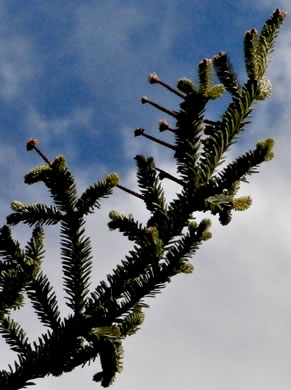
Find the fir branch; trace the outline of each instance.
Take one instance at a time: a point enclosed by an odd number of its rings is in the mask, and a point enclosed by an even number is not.
[[[0,332],[3,336],[6,342],[10,347],[11,350],[20,354],[25,355],[26,353],[31,351],[31,347],[28,340],[27,336],[25,332],[19,323],[18,323],[9,316],[5,316],[0,319]]]
[[[12,308],[17,308],[21,306],[23,302],[23,292],[25,287],[29,284],[33,277],[38,271],[40,263],[44,253],[42,239],[43,241],[43,231],[39,228],[34,229],[31,237],[26,246],[25,251],[21,250],[19,243],[12,240],[10,230],[6,225],[2,229],[2,233],[5,231],[2,243],[6,243],[6,248],[3,248],[5,255],[2,252],[2,256],[6,261],[0,264],[1,273],[0,280],[0,286],[2,289],[0,293],[0,298],[2,310],[6,311]]]
[[[6,225],[4,225],[0,230],[0,255],[3,259],[4,260],[10,264],[14,264],[16,265],[21,264],[24,260],[24,252],[21,250],[19,242],[15,240],[13,240],[11,233],[11,229]]]
[[[215,176],[209,183],[215,193],[220,193],[225,190],[229,190],[233,184],[239,181],[243,182],[247,182],[247,176],[248,176],[257,172],[257,168],[261,163],[265,161],[269,161],[273,156],[272,147],[273,149],[274,141],[271,139],[267,139],[264,141],[258,142],[255,149],[247,152],[230,163]]]
[[[189,224],[189,233],[184,235],[177,243],[169,242],[170,249],[164,258],[161,258],[160,264],[151,263],[153,265],[146,267],[145,272],[140,272],[139,276],[129,280],[129,283],[125,286],[123,294],[123,301],[119,310],[115,317],[120,316],[136,304],[143,305],[143,297],[155,297],[160,291],[170,280],[170,278],[178,273],[189,273],[194,268],[185,263],[185,260],[193,254],[201,243],[211,237],[211,235],[208,231],[210,224],[209,220],[203,220],[198,226]]]
[[[133,248],[122,262],[122,265],[118,265],[107,278],[108,283],[102,282],[97,287],[92,294],[86,306],[86,315],[93,316],[100,319],[105,320],[110,322],[124,314],[136,304],[137,304],[142,297],[142,292],[137,294],[140,298],[131,302],[131,295],[136,287],[137,289],[141,278],[147,278],[146,275],[149,269],[157,267],[161,256],[155,249],[155,243],[150,237],[146,245],[144,242],[142,246],[136,245]],[[151,289],[148,289],[149,294]],[[100,306],[100,301],[103,304]],[[128,290],[130,288],[131,294]]]
[[[187,95],[189,94],[198,93],[198,90],[195,85],[193,81],[186,78],[182,78],[178,80],[177,84],[177,88],[181,91]]]
[[[253,28],[245,33],[244,42],[244,53],[246,72],[250,80],[257,80],[259,79],[258,70],[258,58],[257,47],[258,35],[257,30]]]
[[[257,80],[262,79],[266,71],[269,60],[274,48],[274,44],[279,32],[279,30],[284,21],[287,14],[288,13],[284,12],[277,8],[273,13],[271,17],[266,21],[261,31],[257,44]]]
[[[119,182],[119,178],[117,174],[109,174],[105,179],[94,184],[87,188],[85,192],[81,196],[78,200],[76,204],[76,208],[80,216],[89,215],[87,214],[93,213],[95,208],[100,208],[100,204],[99,199],[102,198],[106,198],[112,194],[113,189]]]
[[[61,221],[63,217],[63,213],[56,207],[43,204],[37,204],[25,205],[18,201],[11,202],[11,207],[15,212],[7,216],[7,223],[10,225],[16,225],[21,222],[28,224],[29,226],[38,225],[52,225],[56,224]]]
[[[123,337],[132,335],[136,333],[139,329],[141,324],[143,323],[145,316],[143,311],[142,310],[142,306],[137,304],[130,311],[125,317],[117,321],[119,330],[120,330],[121,334]]]
[[[270,84],[262,77],[279,28],[286,15],[277,9],[266,23],[258,40],[251,38],[245,45],[247,69],[250,79],[243,89],[238,83],[227,58],[221,53],[214,61],[214,65],[226,88],[233,96],[233,100],[219,122],[204,121],[203,113],[208,100],[221,96],[223,87],[211,85],[211,62],[205,61],[199,65],[199,89],[191,81],[183,79],[178,82],[178,88],[182,93],[161,82],[155,74],[151,74],[151,82],[158,82],[184,99],[178,112],[168,110],[146,98],[141,100],[177,118],[177,128],[175,132],[175,154],[182,190],[173,201],[167,205],[158,170],[152,158],[137,156],[137,176],[142,196],[120,186],[116,174],[89,187],[78,200],[74,177],[67,168],[63,157],[58,157],[52,162],[45,158],[47,164],[31,171],[24,180],[31,184],[42,180],[48,188],[57,207],[42,205],[26,206],[14,201],[14,216],[10,217],[11,223],[45,224],[61,222],[61,255],[67,304],[75,312],[61,322],[56,296],[46,276],[39,269],[43,254],[43,231],[37,226],[23,252],[18,242],[13,240],[9,228],[5,225],[0,231],[0,256],[4,259],[0,264],[0,328],[9,345],[19,354],[14,366],[0,372],[0,388],[6,390],[16,390],[33,384],[31,380],[48,375],[60,375],[93,360],[99,355],[103,371],[92,378],[106,388],[122,368],[122,339],[136,332],[144,318],[142,308],[147,306],[144,302],[145,297],[155,297],[177,273],[192,273],[194,267],[188,262],[203,241],[211,237],[209,220],[204,219],[199,224],[193,221],[193,212],[211,210],[213,214],[218,214],[222,224],[229,223],[233,209],[242,210],[250,205],[250,197],[235,198],[240,182],[246,180],[247,175],[253,173],[261,162],[271,160],[273,141],[269,139],[257,143],[255,150],[246,153],[229,164],[221,172],[216,172],[224,154],[235,141],[244,127],[254,101],[266,98],[270,92]],[[89,239],[85,236],[84,217],[100,206],[99,199],[110,195],[115,185],[142,198],[151,214],[145,228],[134,219],[111,211],[110,228],[119,230],[136,244],[121,263],[107,277],[107,281],[101,281],[88,298],[91,269],[91,247]],[[20,305],[24,289],[26,291],[41,322],[51,329],[30,346],[23,330],[7,315],[11,309]],[[35,149],[36,140],[31,140],[27,147]],[[203,131],[208,133],[208,138],[203,138]],[[163,123],[162,128],[168,128],[168,124]]]
[[[103,301],[103,307],[106,308],[106,302],[108,299],[109,305],[112,300],[122,299],[114,311],[112,306],[105,311],[105,318],[110,319],[113,314],[115,319],[123,315],[137,304],[143,305],[143,297],[154,297],[169,281],[170,277],[180,272],[188,273],[191,268],[185,264],[185,259],[195,252],[202,241],[211,238],[208,232],[209,224],[208,220],[204,220],[196,227],[191,225],[188,234],[181,238],[180,243],[175,245],[175,250],[171,242],[171,248],[168,252],[165,259],[154,256],[155,252],[136,247],[135,252],[131,251],[132,258],[127,257],[127,263],[123,262],[123,267],[118,267],[110,278],[108,277],[110,283],[108,286],[104,284],[102,289],[96,289],[95,294],[91,296],[96,302]],[[92,303],[87,306],[86,314],[93,315],[93,308]],[[121,285],[122,280],[127,280],[126,284]],[[140,259],[138,265],[136,259]],[[147,261],[142,261],[142,259],[147,259]],[[94,315],[97,316],[98,311]]]
[[[204,60],[199,63],[198,67],[199,83],[199,87],[198,92],[202,94],[206,94],[207,90],[211,87],[212,81],[212,60],[210,59],[205,58]]]
[[[101,364],[102,368],[102,372],[98,373],[93,376],[93,380],[97,382],[101,382],[102,387],[109,387],[113,382],[117,373],[122,371],[123,350],[121,343],[121,336],[119,328],[115,326],[111,327],[105,326],[106,327],[93,328],[90,333],[91,336],[90,339],[95,338],[98,343]]]
[[[206,199],[205,200],[205,207],[208,211],[209,209],[213,215],[219,213],[219,214],[223,211],[227,209],[229,210],[232,208],[233,202],[232,204],[233,198],[233,197],[227,193],[222,193],[215,195],[211,196]]]
[[[44,246],[43,242],[44,238],[44,231],[41,227],[37,227],[33,230],[31,238],[28,242],[25,248],[25,256],[26,264],[30,264],[36,262],[34,263],[40,264],[44,256],[45,251],[44,250]]]
[[[287,13],[280,10],[276,9],[273,13],[271,17],[267,20],[262,29],[260,34],[257,33],[256,29],[252,29],[246,32],[245,36],[244,45],[244,49],[246,69],[248,75],[250,79],[258,80],[262,79],[266,71],[270,56],[273,50],[274,44],[280,28],[284,21]]]
[[[159,179],[158,174],[155,168],[155,164],[153,158],[146,158],[141,155],[136,155],[135,159],[137,163],[137,176],[138,184],[141,189],[141,192],[144,198],[145,203],[148,210],[154,213],[158,210],[166,214],[166,203],[163,190]]]
[[[26,274],[18,269],[12,269],[9,265],[6,267],[1,264],[0,285],[0,318],[2,314],[9,313],[13,309],[19,309],[23,304],[23,291],[28,282],[28,279]]]
[[[82,342],[83,337],[78,335],[78,327],[75,319],[71,318],[64,322],[62,327],[52,333],[48,332],[38,339],[38,343],[34,342],[34,349],[27,352],[25,358],[18,356],[18,363],[16,360],[14,370],[10,365],[10,371],[0,371],[0,380],[1,390],[19,389],[33,383],[27,381],[34,379],[50,374],[57,376],[64,372],[70,371],[74,368],[90,360],[94,360],[98,354],[102,355],[102,366],[103,370],[102,381],[102,385],[105,386],[107,382],[112,380],[115,373],[120,372],[122,368],[122,349],[120,341],[120,332],[118,327],[104,327],[91,329],[87,328],[88,336],[91,344],[87,347],[83,347]],[[114,359],[107,359],[111,354],[115,354]],[[95,339],[92,345],[91,342]]]
[[[119,230],[124,236],[128,237],[130,241],[134,241],[139,243],[143,242],[145,234],[145,230],[142,226],[142,224],[135,220],[131,216],[127,216],[122,214],[117,211],[112,210],[109,214],[110,221],[108,222],[108,226],[110,230]]]
[[[165,256],[165,262],[163,263],[161,273],[165,274],[166,273],[168,277],[173,276],[179,273],[189,273],[193,271],[193,266],[187,263],[188,259],[194,254],[203,241],[211,238],[211,234],[209,231],[211,224],[210,220],[205,219],[200,222],[199,226],[197,223],[189,223],[188,228],[188,232],[178,238],[180,239],[171,240],[169,244],[169,249]]]
[[[36,313],[42,324],[42,325],[47,326],[54,330],[58,329],[60,325],[60,314],[56,297],[55,293],[52,286],[50,284],[47,276],[40,272],[31,282],[26,288],[27,294],[31,301],[34,309]]]
[[[18,355],[18,360],[14,364],[14,368],[10,367],[9,371],[0,371],[0,384],[1,390],[13,390],[20,389],[33,384],[30,380],[39,378],[50,374],[56,376],[60,375],[64,372],[70,371],[77,366],[83,363],[76,358],[76,354],[78,355],[80,344],[78,336],[78,329],[74,318],[70,318],[57,330],[53,332],[47,332],[40,337],[37,342],[33,342],[33,349],[25,354],[25,356]],[[94,350],[95,356],[99,352]]]
[[[200,174],[199,184],[206,184],[209,180],[214,172],[216,167],[220,164],[224,154],[228,149],[236,140],[239,134],[244,128],[246,118],[250,115],[252,105],[255,100],[258,90],[256,81],[252,82],[248,82],[243,89],[240,97],[234,97],[233,100],[222,117],[221,123],[218,129],[211,134],[208,138],[208,142],[204,145],[204,149],[201,155],[199,164]]]
[[[65,221],[61,225],[61,230],[60,234],[61,238],[61,254],[63,269],[64,289],[67,295],[67,304],[76,314],[82,312],[88,292],[92,267],[91,245],[89,238],[85,238],[84,231],[84,220],[79,218],[78,218],[73,214],[67,216]]]
[[[189,94],[181,106],[177,121],[177,130],[175,133],[175,141],[177,149],[174,156],[177,162],[177,170],[185,184],[193,184],[194,180],[193,176],[195,172],[195,167],[200,155],[199,151],[200,145],[201,134],[203,130],[203,111],[208,100],[205,96],[195,93],[193,94]]]
[[[213,62],[214,68],[216,72],[218,78],[228,92],[235,96],[240,96],[241,92],[241,87],[238,81],[237,76],[234,71],[231,63],[226,52],[221,52],[216,56],[214,57]]]
[[[66,166],[66,162],[64,156],[59,156],[49,165],[41,166],[29,172],[25,177],[25,183],[29,184],[33,184],[42,180],[49,190],[54,201],[58,209],[62,212],[66,212],[73,209],[75,207],[77,200],[77,194],[75,181],[72,175]]]
[[[171,228],[168,233],[167,240],[169,240],[173,237],[180,235],[183,228],[187,225],[187,221],[191,218],[193,212],[198,211],[199,207],[199,203],[197,203],[197,197],[196,195],[197,189],[193,189],[192,193],[189,189],[184,187],[183,189],[172,202],[170,202],[168,209],[168,216],[171,223]]]
[[[100,352],[100,359],[103,371],[94,375],[92,379],[96,382],[101,382],[102,387],[109,387],[114,381],[116,374],[121,372],[122,368],[122,360],[123,350],[120,342],[116,342],[114,343],[107,340],[102,342],[103,346]]]

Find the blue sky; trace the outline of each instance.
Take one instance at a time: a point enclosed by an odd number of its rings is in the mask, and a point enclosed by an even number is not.
[[[174,85],[180,77],[196,78],[197,64],[204,58],[211,58],[222,50],[228,52],[239,78],[245,80],[243,64],[243,33],[253,27],[260,28],[276,7],[288,10],[289,0],[232,1],[228,0],[182,1],[175,0],[147,1],[53,1],[47,2],[2,0],[0,4],[0,135],[1,224],[5,222],[10,202],[15,199],[32,202],[48,198],[42,186],[24,187],[23,174],[41,162],[36,154],[26,152],[25,145],[29,137],[40,139],[40,148],[51,158],[64,153],[81,189],[112,171],[120,173],[122,183],[132,188],[136,187],[134,157],[137,153],[155,156],[159,166],[174,172],[172,155],[146,140],[133,138],[133,128],[142,127],[157,135],[157,121],[165,116],[140,102],[140,97],[146,95],[168,107],[176,108],[177,99],[157,85],[149,85],[146,78],[150,72],[157,72],[162,80]],[[120,390],[133,389],[187,388],[236,390],[271,389],[289,390],[291,381],[290,364],[291,289],[290,200],[290,112],[291,97],[288,87],[291,82],[291,26],[288,18],[279,37],[268,75],[273,83],[273,93],[270,99],[257,107],[253,119],[235,153],[249,149],[260,139],[272,136],[276,139],[276,159],[265,165],[242,191],[253,196],[253,205],[249,211],[235,215],[231,224],[223,228],[214,222],[213,227],[214,238],[205,244],[193,260],[196,270],[192,275],[178,278],[158,297],[151,301],[143,328],[125,342],[124,372],[118,376],[113,388]],[[148,216],[140,202],[117,190],[111,198],[106,200],[97,215],[88,220],[88,229],[94,238],[95,267],[93,286],[101,279],[126,255],[129,245],[125,238],[106,230],[108,211],[113,208],[126,213],[132,213],[143,221]],[[89,390],[99,387],[90,379],[99,366],[95,364],[59,378],[48,378],[37,381],[37,390],[60,389],[77,390],[82,386]],[[48,256],[44,268],[55,284],[58,295],[62,297],[56,230],[47,229]],[[29,307],[17,315],[33,340],[41,330]],[[4,367],[13,361],[13,356],[1,342],[0,361]],[[221,104],[211,104],[207,113],[210,118],[217,118],[226,103],[224,99]],[[16,237],[23,241],[30,232],[18,226],[15,230]],[[171,197],[177,189],[167,184],[167,192]]]

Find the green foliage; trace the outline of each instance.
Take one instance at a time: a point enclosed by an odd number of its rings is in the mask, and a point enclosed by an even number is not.
[[[271,54],[273,50],[275,40],[277,36],[280,26],[283,22],[286,15],[287,14],[277,9],[272,15],[265,23],[259,35],[255,28],[250,30],[245,33],[244,46],[245,61],[246,69],[248,77],[252,80],[262,80],[266,71],[266,68]]]
[[[269,56],[273,49],[274,40],[286,14],[276,9],[259,34],[253,29],[246,33],[244,44],[245,61],[248,79],[244,86],[240,84],[226,53],[221,52],[211,60],[205,59],[198,66],[198,87],[189,79],[179,79],[176,89],[161,81],[154,72],[149,77],[149,83],[159,84],[182,99],[178,111],[171,111],[144,97],[141,103],[148,103],[173,117],[177,121],[173,129],[164,119],[159,125],[160,130],[173,132],[174,144],[170,144],[146,133],[144,129],[135,129],[135,136],[143,136],[172,150],[177,167],[177,175],[173,176],[157,167],[153,157],[136,156],[137,178],[140,194],[119,185],[118,175],[112,174],[90,186],[79,197],[74,177],[67,167],[64,157],[60,156],[51,162],[36,148],[36,139],[29,140],[27,150],[36,150],[47,163],[28,173],[25,177],[26,184],[41,182],[47,187],[54,205],[40,204],[24,204],[18,200],[11,203],[12,211],[0,233],[0,331],[10,348],[17,353],[17,362],[7,370],[0,371],[0,389],[20,389],[33,384],[31,380],[49,375],[57,376],[95,360],[99,355],[102,368],[101,372],[94,375],[93,380],[105,387],[111,386],[117,373],[121,372],[123,352],[122,343],[124,338],[134,334],[142,324],[144,319],[145,297],[155,297],[178,273],[190,274],[195,267],[188,262],[203,242],[211,238],[211,221],[205,218],[198,222],[195,213],[202,211],[217,215],[222,225],[229,224],[233,211],[244,211],[252,204],[249,196],[237,196],[241,182],[246,182],[248,176],[256,172],[260,164],[273,158],[273,139],[258,142],[254,149],[243,154],[221,168],[226,153],[239,138],[247,123],[255,102],[267,98],[271,91],[271,84],[264,77]],[[133,248],[107,278],[91,291],[90,286],[93,256],[90,240],[85,231],[85,217],[101,207],[101,200],[111,195],[115,186],[138,197],[151,214],[145,226],[132,216],[127,216],[117,211],[110,211],[109,229],[118,230],[135,244]],[[61,259],[66,303],[72,312],[65,318],[61,318],[55,291],[41,267],[44,256],[44,226],[60,224],[60,235]],[[30,343],[23,329],[11,316],[11,312],[22,305],[24,296],[28,297],[40,321],[47,329],[36,342]],[[205,110],[208,102],[221,96],[226,91],[230,93],[232,100],[219,121],[211,121],[205,118]],[[12,237],[10,227],[20,223],[34,227],[31,238],[23,250]],[[175,198],[168,204],[163,189],[164,179],[173,180],[180,187]],[[213,84],[214,70],[221,84]]]
[[[214,68],[216,72],[218,78],[223,84],[225,89],[230,93],[235,96],[240,96],[241,92],[241,87],[237,78],[237,76],[234,71],[231,63],[230,62],[226,52],[221,52],[216,56],[214,57],[213,62]]]

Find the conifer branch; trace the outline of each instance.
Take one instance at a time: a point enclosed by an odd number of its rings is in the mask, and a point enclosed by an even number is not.
[[[222,117],[221,123],[218,129],[209,136],[207,144],[204,145],[204,149],[200,158],[200,169],[204,171],[202,177],[201,175],[200,183],[207,183],[213,174],[216,167],[220,164],[224,154],[228,149],[236,140],[239,134],[244,128],[246,119],[251,112],[253,103],[255,102],[258,91],[257,82],[255,81],[249,81],[243,89],[240,97],[234,97],[232,102],[227,109],[225,113]]]
[[[210,59],[205,58],[204,60],[199,63],[198,67],[199,83],[199,87],[198,91],[202,94],[207,93],[207,90],[211,87],[213,74],[212,76],[212,60]]]
[[[76,204],[76,208],[80,215],[87,215],[94,212],[94,208],[100,208],[100,204],[99,199],[101,198],[105,198],[109,197],[112,193],[114,187],[118,185],[119,181],[119,178],[117,174],[109,174],[103,181],[99,181],[95,183],[89,187],[87,189],[81,196],[78,200]]]
[[[130,216],[126,216],[122,214],[117,211],[112,210],[109,214],[110,222],[109,220],[108,225],[109,229],[114,230],[118,229],[119,231],[129,238],[129,240],[137,242],[141,244],[144,239],[145,233],[144,229],[141,224],[136,221]]]
[[[8,345],[9,345],[11,350],[25,356],[26,353],[31,351],[31,347],[28,341],[27,335],[22,327],[14,320],[8,316],[4,316],[4,317],[0,319],[0,331]]]
[[[32,281],[27,288],[27,294],[31,301],[34,309],[39,318],[41,322],[44,326],[48,326],[50,329],[55,330],[60,327],[60,313],[55,293],[46,275],[40,272]]]
[[[47,224],[48,225],[53,225],[58,223],[63,219],[63,214],[55,207],[42,204],[25,205],[18,201],[11,202],[11,207],[15,212],[7,216],[7,223],[10,225],[16,225],[21,222],[28,224],[30,227],[36,224],[41,225]]]
[[[67,217],[66,221],[62,222],[60,235],[61,239],[61,255],[63,267],[64,290],[66,294],[67,305],[73,310],[76,315],[82,313],[86,301],[86,297],[89,291],[90,280],[92,269],[92,252],[89,238],[85,237],[84,232],[84,220],[71,215]]]
[[[137,176],[138,184],[141,189],[147,209],[153,213],[157,210],[164,212],[166,212],[166,204],[163,190],[155,168],[155,164],[153,158],[146,158],[141,155],[136,155],[135,159],[137,163]]]
[[[213,62],[214,68],[216,72],[217,76],[224,86],[226,90],[235,96],[240,96],[241,92],[241,87],[238,81],[237,76],[234,71],[231,63],[230,62],[226,52],[221,52],[216,56],[214,57]]]
[[[36,168],[25,176],[25,183],[32,184],[43,181],[51,195],[54,205],[39,204],[25,205],[17,200],[12,203],[13,213],[8,216],[7,222],[12,226],[21,222],[34,227],[31,238],[23,250],[17,241],[13,239],[10,228],[6,225],[0,229],[0,330],[11,349],[18,353],[17,361],[6,370],[0,371],[0,390],[22,389],[33,384],[32,380],[50,375],[58,376],[75,368],[100,358],[102,371],[94,375],[93,380],[105,387],[110,386],[122,368],[123,353],[122,344],[123,340],[137,331],[144,320],[143,308],[148,307],[145,298],[154,297],[179,273],[191,273],[195,267],[188,262],[203,242],[211,238],[210,220],[206,219],[196,222],[195,213],[209,211],[224,225],[230,222],[233,210],[244,211],[251,205],[251,198],[247,196],[237,197],[240,182],[246,181],[247,176],[257,171],[260,164],[273,158],[273,139],[260,140],[253,150],[243,154],[221,169],[220,165],[226,152],[238,138],[256,101],[267,99],[271,90],[271,83],[263,77],[279,29],[287,14],[277,9],[265,24],[259,35],[254,29],[247,32],[244,46],[246,69],[249,79],[245,85],[240,85],[226,54],[222,52],[212,60],[203,60],[198,67],[199,88],[189,79],[179,79],[176,90],[160,80],[156,74],[150,74],[149,82],[160,84],[183,99],[177,111],[171,111],[144,97],[141,103],[148,103],[175,118],[177,122],[174,131],[164,119],[159,124],[160,131],[168,130],[174,134],[174,144],[169,144],[155,137],[145,134],[143,129],[136,129],[136,133],[174,150],[179,179],[158,168],[153,157],[136,156],[137,179],[141,194],[120,185],[117,174],[108,175],[104,180],[95,182],[78,197],[75,180],[61,155],[51,162],[36,146],[38,140],[32,139],[27,142],[27,150],[34,150],[45,160],[45,165]],[[89,291],[93,257],[90,240],[85,233],[85,217],[101,206],[101,199],[110,196],[115,186],[143,201],[151,215],[144,226],[131,215],[127,216],[117,211],[110,211],[109,229],[118,230],[132,242],[133,246],[129,253],[113,271],[91,291]],[[61,321],[56,294],[47,277],[41,270],[44,253],[43,243],[44,233],[42,226],[60,223],[61,259],[66,302],[73,312]],[[30,298],[33,307],[41,323],[50,329],[30,345],[24,329],[10,317],[11,310],[21,307],[25,293]],[[225,90],[231,93],[233,99],[220,120],[212,121],[204,118],[205,108],[209,100],[219,98]],[[161,181],[165,177],[182,186],[174,199],[168,205]],[[212,85],[213,66],[222,84]]]

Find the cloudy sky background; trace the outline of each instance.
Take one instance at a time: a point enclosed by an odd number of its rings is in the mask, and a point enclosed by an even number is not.
[[[23,176],[28,170],[42,163],[37,155],[25,151],[26,140],[31,137],[40,138],[40,147],[51,159],[60,154],[64,154],[82,189],[110,172],[118,172],[124,185],[136,189],[134,156],[139,153],[156,156],[157,165],[170,171],[175,170],[170,153],[144,139],[132,137],[134,127],[143,127],[157,135],[157,122],[163,115],[151,108],[140,104],[140,96],[146,95],[174,109],[179,101],[160,87],[147,84],[147,74],[157,72],[162,79],[174,85],[179,77],[196,78],[196,65],[205,57],[210,58],[222,50],[227,51],[241,80],[245,81],[242,40],[244,32],[253,27],[260,28],[276,7],[289,11],[289,0],[191,1],[174,0],[120,1],[56,1],[46,2],[2,0],[0,4],[0,136],[1,224],[5,223],[11,200],[18,199],[28,203],[48,198],[43,186],[24,187]],[[213,220],[213,239],[204,244],[193,260],[195,271],[192,275],[179,276],[155,299],[148,300],[151,306],[146,312],[146,319],[141,331],[125,341],[124,370],[112,387],[119,390],[178,389],[223,390],[290,390],[291,338],[291,252],[290,155],[291,57],[291,24],[288,18],[279,37],[268,75],[273,84],[273,94],[269,100],[257,105],[252,122],[232,154],[236,154],[252,148],[258,140],[271,136],[276,139],[276,159],[262,166],[260,174],[252,177],[249,185],[243,186],[241,194],[252,194],[253,206],[246,213],[236,213],[230,225],[222,227]],[[107,232],[108,210],[117,209],[146,221],[147,214],[142,203],[117,189],[112,197],[103,202],[101,210],[88,220],[88,231],[94,242],[94,286],[125,256],[130,245],[119,233]],[[101,386],[92,382],[92,375],[100,368],[98,362],[58,378],[36,380],[38,390],[59,389],[77,390],[81,387],[91,390]],[[56,229],[48,228],[46,241],[48,248],[44,269],[54,282],[58,296],[62,299],[60,266]],[[42,330],[29,307],[17,315],[32,339],[36,339]],[[0,363],[2,368],[13,362],[14,356],[1,341]],[[222,99],[222,103],[210,104],[207,114],[210,119],[218,118],[225,103]],[[17,226],[14,236],[22,242],[29,237],[29,229]],[[167,193],[172,197],[176,189],[168,184]]]

